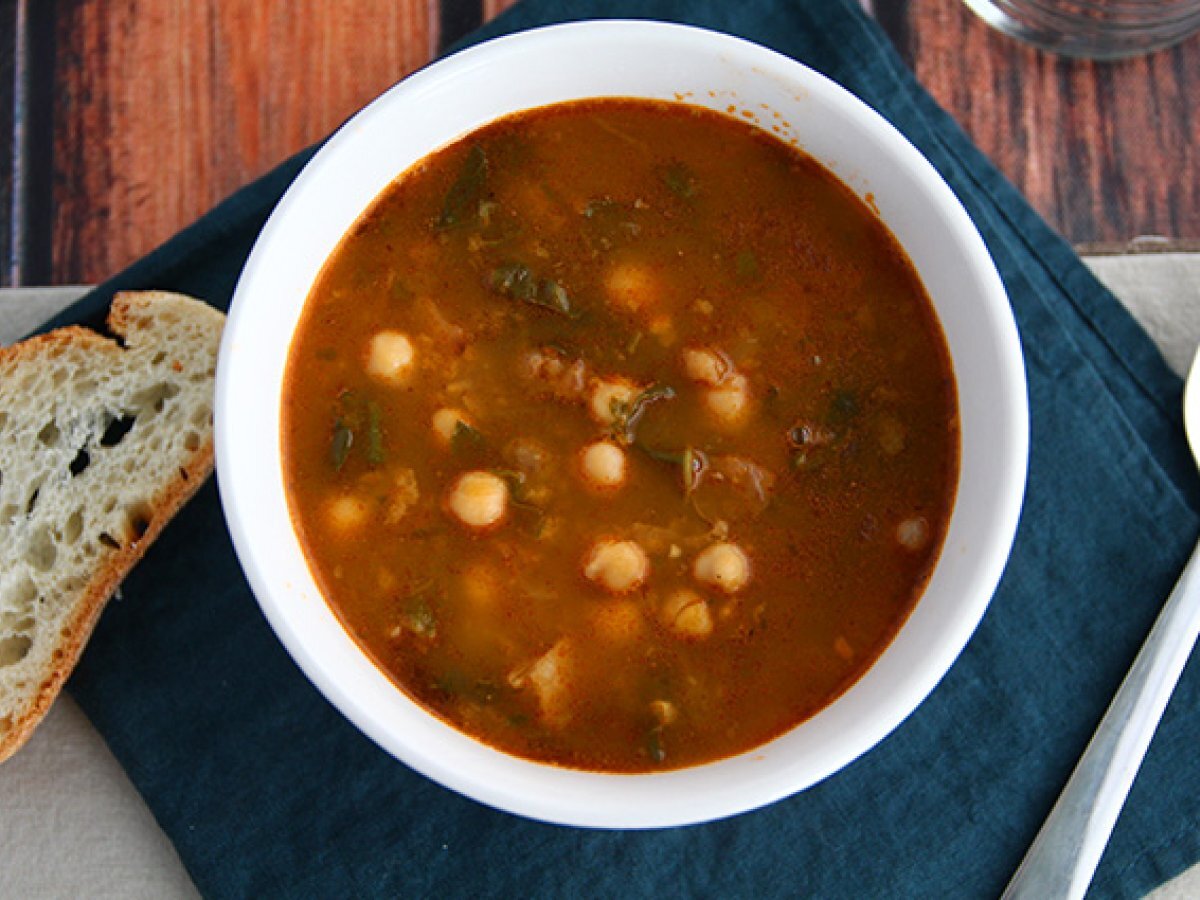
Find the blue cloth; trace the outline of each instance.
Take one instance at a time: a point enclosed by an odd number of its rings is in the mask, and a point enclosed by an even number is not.
[[[396,763],[346,723],[307,682],[274,638],[240,574],[211,483],[169,527],[108,609],[69,687],[153,809],[201,891],[212,897],[631,896],[992,897],[998,895],[1030,842],[1127,669],[1198,534],[1200,490],[1181,435],[1181,385],[1134,322],[919,87],[877,27],[849,0],[836,2],[681,0],[558,2],[527,0],[483,29],[473,40],[567,18],[648,17],[686,22],[744,36],[805,62],[843,84],[897,125],[939,169],[976,221],[1003,275],[1023,337],[1032,410],[1032,445],[1027,499],[1013,555],[991,609],[962,657],[919,710],[875,750],[817,787],[763,810],[706,826],[644,833],[601,832],[553,827],[498,813],[448,792]],[[1093,883],[1094,897],[1137,897],[1200,859],[1200,715],[1197,711],[1200,671],[1192,664],[1168,710]],[[304,153],[244,190],[64,314],[63,321],[99,322],[114,290],[148,286],[189,291],[224,307],[258,228],[308,156]]]

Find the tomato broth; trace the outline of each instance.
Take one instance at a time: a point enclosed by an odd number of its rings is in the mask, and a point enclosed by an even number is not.
[[[641,772],[700,764],[758,747],[826,707],[878,658],[919,599],[943,544],[957,483],[959,439],[955,384],[946,344],[929,299],[907,256],[873,211],[831,173],[798,149],[732,117],[681,104],[627,98],[565,103],[502,118],[420,161],[383,192],[344,238],[313,287],[292,345],[284,384],[282,442],[289,507],[312,572],[332,609],[381,670],[418,703],[467,734],[517,756],[590,771]]]

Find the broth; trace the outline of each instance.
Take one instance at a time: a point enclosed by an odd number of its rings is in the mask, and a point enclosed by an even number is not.
[[[377,665],[419,704],[477,739],[521,757],[590,770],[638,772],[694,765],[755,748],[818,712],[860,677],[885,648],[920,597],[944,540],[958,476],[959,438],[955,386],[945,341],[923,286],[895,239],[861,200],[812,158],[744,122],[687,105],[609,98],[556,105],[503,118],[422,160],[383,192],[343,240],[312,289],[290,352],[283,395],[283,463],[290,510],[312,571],[331,608]]]

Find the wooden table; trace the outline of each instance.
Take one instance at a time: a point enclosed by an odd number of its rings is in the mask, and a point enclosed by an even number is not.
[[[1,254],[0,285],[89,283],[102,280],[153,248],[237,188],[331,131],[352,112],[514,0],[120,0],[0,0],[0,209]],[[924,84],[1052,224],[1077,246],[1123,248],[1136,238],[1152,247],[1200,247],[1200,37],[1146,58],[1108,65],[1055,59],[992,32],[957,0],[863,0]]]
[[[0,0],[0,286],[99,282],[150,250],[233,191],[335,128],[345,117],[513,0],[48,0]],[[1200,119],[1193,99],[1200,84],[1200,37],[1154,56],[1115,65],[1056,60],[993,33],[955,0],[864,0],[923,83],[1051,223],[1078,246],[1124,248],[1137,237],[1159,236],[1149,247],[1200,249]],[[26,835],[24,842],[0,842],[0,873],[21,870],[39,890],[32,894],[191,898],[196,896],[171,847],[76,706],[67,698],[57,705],[27,751],[5,766],[6,828]],[[1154,895],[1162,900],[1200,896],[1200,866]],[[35,851],[54,864],[39,881]]]

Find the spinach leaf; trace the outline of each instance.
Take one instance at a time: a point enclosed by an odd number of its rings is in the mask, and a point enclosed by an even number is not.
[[[519,262],[508,262],[494,269],[489,278],[489,284],[492,290],[502,295],[521,302],[540,307],[576,320],[581,314],[573,305],[568,293],[562,285],[553,279],[541,278],[528,266]]]
[[[627,242],[640,236],[643,227],[638,221],[643,215],[643,209],[637,203],[627,204],[606,197],[590,200],[583,211],[583,215],[589,226],[585,233],[594,249],[610,250],[616,241]]]
[[[614,417],[613,433],[616,438],[627,445],[635,442],[637,427],[648,408],[655,402],[673,399],[676,395],[674,389],[667,385],[656,384],[639,393],[629,404],[614,402],[612,410]]]
[[[491,288],[498,293],[516,300],[527,302],[533,302],[538,292],[537,279],[528,266],[517,262],[510,262],[502,265],[493,270],[490,279]]]
[[[517,470],[507,469],[493,469],[492,473],[504,480],[509,490],[509,500],[515,516],[522,520],[530,533],[536,540],[541,538],[546,522],[546,513],[544,509],[528,499],[525,473]]]
[[[472,453],[483,448],[486,443],[484,436],[480,431],[460,420],[456,425],[450,441],[452,453],[456,456],[460,456]]]
[[[332,431],[330,447],[330,460],[335,471],[340,472],[348,461],[355,446],[360,447],[367,462],[372,466],[379,466],[385,461],[381,408],[375,400],[365,398],[350,390],[345,390],[337,397],[337,410]]]
[[[430,589],[426,589],[415,593],[407,599],[402,615],[402,626],[408,631],[422,638],[431,639],[435,638],[438,630],[436,617],[429,601]]]
[[[345,463],[354,441],[354,431],[340,420],[335,423],[331,443],[331,460],[335,471],[340,472]]]
[[[366,455],[368,462],[373,466],[377,466],[383,463],[385,458],[383,446],[382,423],[382,414],[379,404],[373,400],[368,400],[367,405],[368,424]]]
[[[471,223],[478,217],[481,203],[484,199],[488,172],[488,161],[485,153],[481,146],[477,144],[471,147],[457,178],[448,191],[444,200],[442,210],[435,224],[438,230],[445,230]]]
[[[830,400],[828,418],[829,423],[835,427],[843,426],[855,418],[860,411],[860,402],[856,392],[848,388],[843,387],[837,389]]]
[[[632,445],[653,460],[677,467],[679,471],[684,492],[685,499],[689,499],[700,483],[709,466],[708,457],[702,450],[689,446],[681,450],[662,450],[649,447],[639,442]]]
[[[551,279],[543,279],[539,286],[537,296],[532,302],[536,304],[573,318],[578,314],[573,310],[567,292],[559,283]]]
[[[697,192],[697,180],[691,169],[684,163],[677,161],[667,166],[662,173],[662,179],[670,191],[682,200],[691,200]]]

